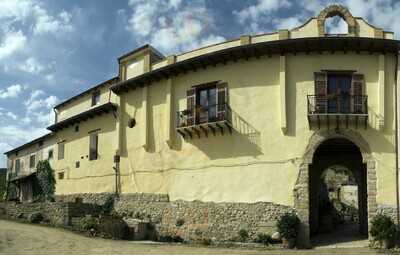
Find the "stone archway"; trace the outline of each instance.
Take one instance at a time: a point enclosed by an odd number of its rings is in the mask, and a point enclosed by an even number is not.
[[[330,17],[339,16],[345,20],[345,21],[348,25],[348,35],[351,36],[356,36],[358,30],[357,29],[357,23],[355,19],[348,9],[345,7],[341,5],[330,5],[320,12],[320,13],[317,18],[318,30],[319,36],[325,36],[325,20]]]
[[[303,157],[303,162],[300,164],[298,176],[294,189],[294,206],[301,221],[301,225],[298,242],[301,246],[308,247],[310,246],[310,230],[309,219],[310,211],[309,204],[310,200],[309,195],[309,167],[312,163],[314,154],[319,146],[325,141],[330,139],[341,138],[346,139],[355,144],[360,150],[362,158],[362,162],[366,165],[367,187],[367,204],[368,224],[377,212],[376,193],[377,189],[376,182],[376,162],[372,157],[370,148],[368,144],[360,134],[354,131],[348,130],[327,130],[314,133],[311,137]]]

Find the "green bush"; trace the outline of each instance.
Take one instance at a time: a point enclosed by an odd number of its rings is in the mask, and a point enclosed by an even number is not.
[[[106,200],[102,206],[102,214],[111,214],[113,212],[114,208],[115,195],[110,195],[108,196],[107,196]]]
[[[98,230],[99,232],[103,237],[115,239],[124,239],[127,237],[128,233],[128,228],[125,222],[121,218],[114,215],[112,216],[103,216],[99,218]]]
[[[184,219],[178,219],[176,222],[176,226],[178,227],[183,226],[185,222]]]
[[[239,241],[244,242],[249,238],[249,236],[248,231],[244,229],[240,229],[238,233],[239,239]]]
[[[282,238],[289,239],[293,239],[297,237],[299,225],[300,225],[300,220],[295,213],[286,213],[285,214],[281,216],[277,223],[277,228]]]
[[[31,223],[40,223],[43,219],[43,217],[41,213],[39,212],[35,212],[28,215],[28,221]]]
[[[378,214],[372,219],[371,224],[371,228],[370,233],[374,240],[376,241],[393,240],[396,234],[396,228],[394,223],[390,217],[382,214]]]
[[[41,201],[42,200],[53,200],[53,196],[55,191],[55,186],[56,182],[54,176],[54,172],[49,163],[48,160],[42,160],[44,161],[39,161],[36,167],[36,173],[37,185],[35,195],[39,197]]]
[[[204,238],[201,240],[201,244],[207,246],[211,245],[212,241],[210,238]]]
[[[79,225],[78,227],[80,231],[89,231],[93,229],[96,231],[97,229],[98,223],[97,219],[89,215],[87,215],[79,220]]]
[[[259,233],[257,236],[256,240],[255,241],[256,243],[260,243],[268,246],[270,244],[274,241],[273,240],[271,236],[271,235],[263,233]]]

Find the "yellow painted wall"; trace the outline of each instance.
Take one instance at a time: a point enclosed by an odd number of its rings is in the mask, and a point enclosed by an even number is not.
[[[115,94],[111,93],[111,98],[110,95],[110,89],[111,85],[108,85],[101,88],[100,89],[100,102],[99,104],[92,107],[91,104],[92,97],[92,93],[89,93],[82,96],[64,106],[60,107],[58,110],[58,121],[62,121],[63,120],[71,117],[95,107],[105,103],[109,102],[110,99],[111,102],[115,102],[116,98]]]
[[[78,132],[72,127],[60,131],[56,134],[57,142],[61,141],[65,141],[65,146],[64,159],[58,161],[58,146],[56,143],[55,156],[55,162],[54,167],[56,175],[56,194],[66,194],[92,192],[92,193],[101,192],[113,192],[115,189],[115,182],[113,166],[113,158],[115,151],[116,144],[118,140],[115,136],[115,121],[112,113],[108,113],[85,122],[80,123]],[[98,132],[99,136],[98,141],[99,144],[98,159],[89,161],[89,145],[90,137],[89,132],[100,128]],[[58,173],[64,172],[64,179],[58,179]],[[80,167],[76,169],[75,165],[78,160],[80,163]]]
[[[137,89],[121,95],[126,101],[123,122],[121,163],[122,183],[122,192],[168,193],[172,199],[245,202],[269,201],[293,206],[293,189],[298,173],[299,165],[312,132],[308,129],[306,95],[314,93],[314,72],[322,69],[343,70],[353,70],[366,75],[366,92],[369,96],[370,116],[370,124],[374,126],[374,114],[378,106],[378,55],[348,53],[344,54],[325,54],[318,54],[287,56],[287,86],[288,132],[286,136],[280,131],[279,90],[279,57],[244,60],[192,72],[173,78],[173,111],[182,110],[186,108],[186,90],[192,85],[215,80],[222,80],[228,82],[231,108],[247,122],[254,134],[245,134],[241,128],[233,134],[185,141],[174,131],[174,142],[171,149],[166,143],[167,137],[165,130],[167,114],[165,107],[166,80],[148,86],[148,139],[147,150],[142,146],[141,139],[144,124],[140,122],[142,114],[142,89]],[[382,132],[374,128],[357,130],[370,145],[377,163],[378,187],[378,203],[394,204],[395,198],[393,135],[393,115],[392,100],[394,57],[387,55],[386,60],[386,128]],[[129,118],[137,119],[137,125],[133,128],[126,128]]]

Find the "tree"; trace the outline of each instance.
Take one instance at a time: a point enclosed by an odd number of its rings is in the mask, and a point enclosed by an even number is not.
[[[38,187],[37,194],[39,198],[45,200],[49,200],[53,199],[53,196],[55,192],[55,188],[56,180],[55,182],[54,172],[49,163],[48,160],[42,160],[44,161],[39,161],[36,168],[37,168],[36,175]]]

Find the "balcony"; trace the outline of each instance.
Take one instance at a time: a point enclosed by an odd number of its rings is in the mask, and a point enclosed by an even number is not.
[[[329,129],[331,126],[337,129],[344,127],[347,128],[351,125],[357,129],[362,124],[366,130],[368,123],[368,107],[367,96],[363,95],[307,95],[308,118],[308,122],[311,130],[315,125],[319,130],[323,124]]]
[[[190,137],[191,138],[196,135],[199,139],[203,133],[207,137],[211,133],[215,136],[217,132],[220,132],[223,136],[226,130],[231,134],[232,132],[232,113],[231,109],[228,104],[224,103],[225,104],[219,104],[211,105],[207,107],[196,105],[193,110],[188,109],[181,111],[177,112],[177,124],[176,129],[179,134],[184,138]]]

